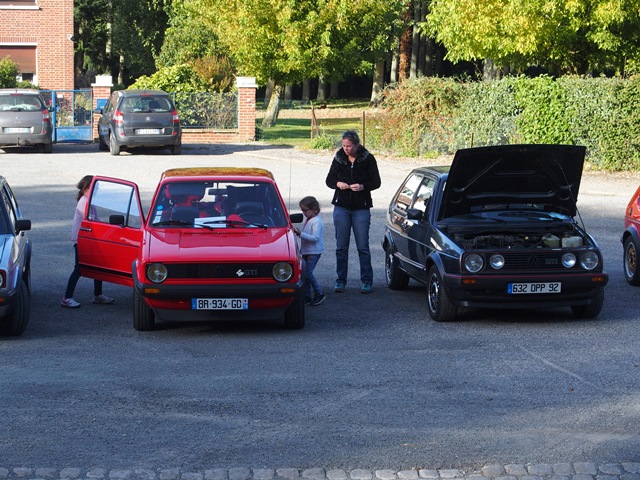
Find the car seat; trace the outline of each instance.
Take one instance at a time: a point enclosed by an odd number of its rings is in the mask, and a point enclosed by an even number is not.
[[[182,182],[178,183],[169,184],[166,191],[167,198],[169,198],[172,205],[171,216],[171,220],[184,221],[193,223],[194,219],[199,216],[199,210],[196,205],[203,197],[205,192],[205,185],[200,182]]]

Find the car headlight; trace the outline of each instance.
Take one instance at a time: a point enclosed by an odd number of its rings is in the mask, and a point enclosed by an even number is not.
[[[572,253],[566,253],[562,255],[562,262],[563,266],[567,268],[571,268],[575,266],[576,262],[576,258],[574,254]]]
[[[286,262],[280,262],[275,264],[273,268],[273,276],[276,281],[281,282],[286,282],[292,277],[293,273],[293,269],[292,265]]]
[[[581,254],[580,259],[580,263],[583,268],[587,270],[592,270],[596,268],[599,264],[599,258],[597,254],[593,251],[588,251]]]
[[[166,280],[168,273],[167,269],[165,265],[160,263],[152,263],[147,266],[147,276],[150,281],[154,283],[161,283]]]
[[[0,288],[5,288],[5,282],[6,284],[5,277],[6,279],[6,274],[4,270],[0,270]]]
[[[477,273],[482,269],[484,265],[484,261],[481,255],[477,254],[471,254],[467,255],[464,261],[464,265],[467,271],[471,273]]]
[[[503,256],[499,254],[495,254],[490,257],[490,264],[493,269],[500,269],[504,266],[505,262],[505,260]]]

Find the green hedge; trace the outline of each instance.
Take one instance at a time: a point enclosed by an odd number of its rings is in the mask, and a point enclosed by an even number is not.
[[[385,90],[385,108],[370,122],[367,132],[368,148],[407,156],[432,156],[444,153],[453,153],[457,148],[515,143],[581,144],[587,147],[588,160],[593,167],[611,171],[640,170],[640,75],[627,79],[564,77],[557,79],[546,76],[531,78],[521,76],[486,82],[456,82],[450,79],[436,78],[409,80]]]

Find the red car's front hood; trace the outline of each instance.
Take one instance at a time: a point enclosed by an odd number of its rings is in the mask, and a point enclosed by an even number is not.
[[[233,262],[270,261],[295,261],[296,255],[295,239],[292,232],[287,228],[224,228],[210,230],[204,229],[184,229],[166,228],[147,231],[144,249],[146,253],[146,261],[157,262],[207,262],[214,261],[219,262],[229,261]]]

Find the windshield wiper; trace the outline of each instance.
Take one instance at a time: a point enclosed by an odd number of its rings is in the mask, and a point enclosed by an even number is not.
[[[269,227],[264,224],[249,222],[242,220],[234,220],[224,219],[222,220],[218,220],[202,222],[203,225],[216,224],[224,224],[230,227],[234,227],[253,226],[266,229]],[[208,228],[213,228],[212,226]]]

